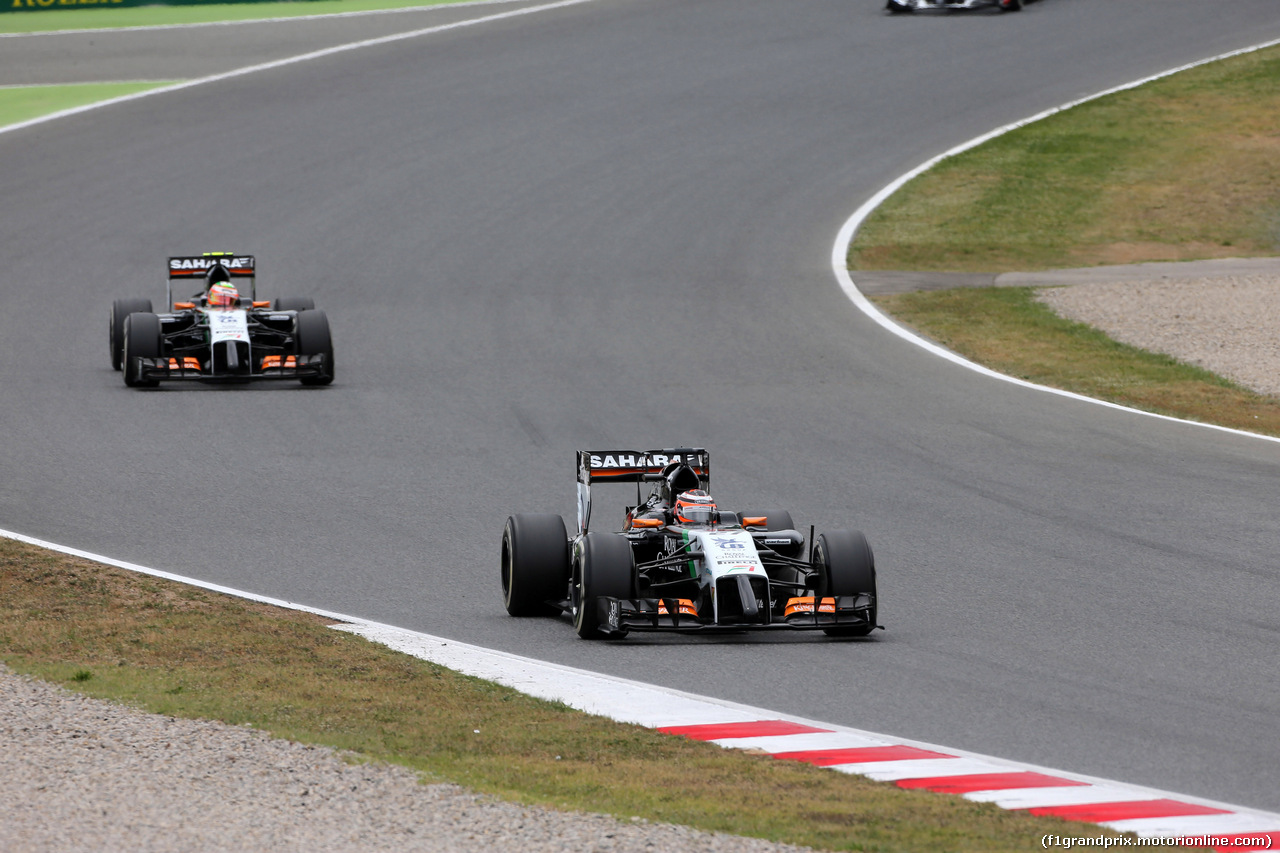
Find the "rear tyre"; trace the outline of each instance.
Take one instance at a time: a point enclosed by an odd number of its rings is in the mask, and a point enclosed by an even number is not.
[[[334,368],[333,349],[327,315],[321,310],[305,309],[297,312],[295,330],[295,341],[298,355],[324,355],[324,366],[321,375],[300,379],[302,385],[315,386],[329,385],[334,380]]]
[[[607,631],[600,625],[597,599],[601,597],[628,599],[634,598],[635,574],[633,554],[628,540],[616,534],[588,533],[579,542],[575,549],[570,595],[572,616],[576,633],[583,639],[619,638],[625,636],[626,631]]]
[[[501,578],[505,608],[511,616],[544,616],[557,614],[560,610],[549,602],[563,600],[570,574],[570,563],[568,541],[562,517],[554,514],[518,514],[509,517],[503,530],[501,564]]]
[[[885,9],[891,14],[909,14],[914,11],[914,7],[898,1],[899,0],[887,0]]]
[[[273,311],[294,311],[311,310],[315,309],[314,299],[307,297],[282,297],[274,300],[273,305]]]
[[[822,630],[829,636],[867,636],[876,626],[878,601],[873,553],[864,535],[860,531],[840,530],[821,534],[817,537],[814,549],[813,563],[818,570],[818,586],[815,590],[815,597],[870,595],[872,605],[865,625],[827,628]]]
[[[133,312],[125,318],[122,331],[122,354],[124,381],[128,387],[154,387],[159,384],[157,380],[143,379],[138,369],[137,358],[159,358],[162,354],[161,327],[159,317],[153,313]]]
[[[999,7],[1002,12],[1012,12],[1021,11],[1023,8],[1023,0],[1001,0]]]
[[[122,369],[123,349],[123,326],[125,320],[130,314],[140,312],[150,314],[153,310],[150,299],[118,299],[113,302],[110,313],[109,330],[109,345],[112,368],[118,371]]]
[[[742,512],[739,518],[766,517],[765,530],[792,530],[796,529],[789,511],[775,510],[762,510],[764,511]]]

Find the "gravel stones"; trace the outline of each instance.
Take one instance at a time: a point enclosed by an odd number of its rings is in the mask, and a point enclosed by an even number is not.
[[[1094,326],[1120,342],[1167,355],[1204,368],[1263,394],[1280,395],[1280,275],[1238,275],[1202,277],[1170,277],[1148,280],[1086,283],[1040,290],[1037,297],[1063,317]]]
[[[512,805],[447,784],[421,784],[413,771],[393,766],[347,763],[335,751],[280,740],[247,728],[155,715],[71,693],[56,686],[16,675],[0,664],[0,847],[7,852],[124,850],[151,853],[241,850],[316,851],[603,851],[615,852],[669,850],[742,853],[794,851],[800,848],[669,825]]]

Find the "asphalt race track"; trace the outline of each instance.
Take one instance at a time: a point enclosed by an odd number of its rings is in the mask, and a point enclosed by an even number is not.
[[[982,378],[895,338],[853,309],[827,263],[838,227],[871,194],[927,157],[992,128],[1100,89],[1280,36],[1276,0],[1044,0],[1022,13],[887,17],[876,0],[596,0],[586,4],[341,54],[131,102],[0,135],[4,246],[0,280],[0,527],[169,571],[418,630],[870,730],[1266,809],[1280,809],[1280,519],[1280,445],[1104,409]],[[510,619],[500,606],[498,539],[508,513],[553,509],[572,521],[575,448],[707,445],[722,508],[789,508],[800,526],[863,528],[877,551],[884,631],[870,641],[839,642],[808,634],[579,642],[566,622]],[[312,295],[333,323],[339,379],[331,388],[166,386],[156,392],[127,390],[108,364],[106,316],[112,298],[145,295],[162,304],[165,256],[208,249],[257,253],[262,295]],[[239,55],[263,30],[210,28],[204,47]],[[369,37],[350,19],[331,23],[317,45]],[[615,523],[633,492],[617,486],[615,516],[603,489],[595,521]]]

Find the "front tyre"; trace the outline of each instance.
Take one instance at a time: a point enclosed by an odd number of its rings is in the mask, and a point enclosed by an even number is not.
[[[138,362],[141,358],[152,359],[162,357],[162,337],[159,317],[155,313],[133,312],[125,318],[122,330],[122,346],[123,376],[125,384],[130,387],[154,387],[159,384],[157,380],[142,378]]]
[[[619,638],[626,635],[626,630],[611,631],[600,623],[598,601],[602,597],[632,599],[635,585],[634,559],[629,541],[618,534],[586,533],[575,546],[570,594],[571,610],[575,631],[582,639]]]
[[[109,345],[112,368],[118,371],[122,369],[123,351],[123,328],[125,320],[131,313],[153,313],[152,302],[148,299],[118,299],[113,302],[110,313],[109,328]]]
[[[551,602],[562,600],[570,574],[570,563],[568,541],[562,517],[555,514],[518,514],[509,517],[504,528],[502,540],[501,579],[505,607],[510,616],[529,616],[552,615],[560,611]]]
[[[886,0],[886,9],[889,14],[909,14],[914,12],[914,6],[897,0]]]
[[[295,341],[298,354],[309,356],[324,355],[323,369],[320,375],[301,378],[300,383],[309,386],[328,386],[334,379],[334,361],[330,330],[326,314],[322,310],[305,309],[297,312],[295,324]]]
[[[818,572],[818,586],[815,590],[815,604],[824,597],[869,595],[871,604],[865,625],[860,625],[825,628],[823,632],[830,636],[866,636],[876,627],[878,602],[874,558],[868,542],[862,532],[851,530],[840,530],[821,534],[817,537],[814,549],[813,563]]]

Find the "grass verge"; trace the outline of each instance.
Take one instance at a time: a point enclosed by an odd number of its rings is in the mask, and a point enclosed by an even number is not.
[[[1117,342],[1095,328],[1059,317],[1048,307],[1035,299],[1033,288],[991,287],[884,295],[871,298],[883,311],[957,353],[1005,374],[1143,410],[1280,437],[1280,399],[1256,393],[1201,368]]]
[[[955,797],[908,790],[810,766],[731,751],[588,715],[474,679],[326,627],[326,620],[118,570],[0,538],[0,658],[13,669],[88,694],[160,713],[246,724],[282,737],[349,750],[362,758],[408,765],[429,780],[449,780],[517,802],[644,818],[837,850],[896,851],[1027,851],[1045,834],[1077,835],[1081,826],[1003,810]]]
[[[299,2],[202,4],[198,5],[59,9],[0,13],[0,33],[21,33],[205,23],[228,21],[255,20],[380,10],[450,5],[469,0],[299,0]]]
[[[101,83],[0,88],[0,127],[25,121],[64,110],[168,85],[168,82],[117,82],[113,83]]]
[[[941,163],[909,183],[870,216],[851,245],[850,268],[1007,272],[1135,262],[1269,255],[1280,249],[1280,50],[1273,48],[1192,69],[1147,85],[1092,101],[1005,135]]]
[[[1135,262],[1275,255],[1280,246],[1280,49],[1273,48],[1197,68],[1073,108],[951,158],[907,184],[869,217],[849,249],[850,269],[1009,272]],[[1114,342],[1099,331],[1059,318],[1034,299],[1030,289],[961,289],[874,297],[875,303],[898,320],[968,358],[1007,374],[1143,410],[1280,436],[1280,402],[1175,359]]]

